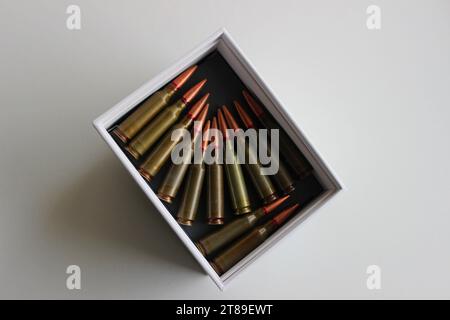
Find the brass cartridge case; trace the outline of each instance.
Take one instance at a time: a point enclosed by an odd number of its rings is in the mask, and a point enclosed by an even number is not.
[[[248,171],[252,181],[260,197],[265,204],[272,202],[277,199],[276,190],[271,181],[268,175],[263,175],[261,172],[262,167],[257,157],[256,151],[247,144],[244,137],[238,135],[236,142],[244,148],[247,161],[245,165]],[[240,129],[237,124],[234,118],[226,106],[223,106],[222,110],[225,116],[229,128],[236,130]]]
[[[172,164],[172,165],[163,182],[159,188],[157,194],[160,199],[168,203],[172,203],[173,200],[176,196],[181,186],[190,165],[189,163],[183,163],[179,164]],[[190,152],[189,158],[193,157],[191,152]]]
[[[130,115],[114,129],[113,133],[125,143],[126,143],[131,139],[149,122],[166,106],[170,99],[174,94],[191,76],[197,68],[197,66],[192,66],[185,71],[161,90],[155,93],[145,101]]]
[[[224,116],[220,110],[218,110],[218,120],[220,129],[224,137],[224,146],[226,158],[230,158],[232,162],[225,161],[225,170],[228,183],[231,200],[231,204],[235,215],[239,215],[251,212],[251,205],[248,194],[247,188],[241,167],[237,161],[231,140],[226,131],[227,127]]]
[[[224,188],[223,165],[215,163],[208,166],[207,183],[207,214],[208,224],[213,225],[219,225],[224,224],[224,218],[225,214],[224,207]]]
[[[311,174],[313,170],[312,166],[310,164],[304,156],[284,130],[282,130],[274,119],[262,109],[260,105],[256,102],[250,94],[244,90],[243,93],[245,99],[255,115],[257,116],[263,126],[268,129],[279,129],[279,134],[280,142],[279,144],[281,152],[298,178],[302,179]]]
[[[271,213],[289,198],[289,196],[285,196],[285,197],[278,199],[271,204],[267,205],[241,217],[237,218],[229,224],[199,240],[196,245],[203,255],[206,256],[220,249],[243,234],[251,229],[263,217]]]
[[[195,126],[192,134],[192,146],[187,150],[187,154],[183,156],[186,161],[180,164],[173,164],[169,170],[163,182],[158,189],[157,196],[162,200],[166,202],[171,203],[178,193],[189,167],[189,163],[192,158],[193,154],[193,149],[196,142],[201,136],[201,130],[204,122],[205,122],[209,105],[207,105],[198,117],[196,121],[200,122],[198,126],[199,130]]]
[[[190,165],[188,178],[185,191],[183,195],[182,201],[179,209],[177,215],[177,219],[178,223],[189,226],[191,226],[196,217],[199,203],[202,191],[205,172],[205,163],[195,164]]]
[[[277,159],[271,159],[273,165],[278,165],[278,171],[273,177],[278,187],[285,193],[292,193],[295,189],[294,184],[294,180],[291,175],[288,169],[280,157]],[[251,128],[256,129],[254,123],[248,114],[240,104],[236,101],[234,101],[235,106],[238,113],[240,117],[246,128]],[[267,150],[262,151],[271,157],[271,147],[269,142],[267,140],[266,147]],[[258,139],[258,147],[262,146]]]
[[[213,225],[220,225],[224,223],[224,218],[225,214],[224,209],[224,187],[223,166],[215,160],[215,162],[207,166],[207,216],[208,224]],[[217,120],[215,116],[212,122],[211,129],[218,129]],[[214,144],[215,152],[219,152],[219,145],[218,141],[212,140],[211,143]]]
[[[180,99],[172,105],[166,108],[152,121],[134,138],[130,142],[126,149],[136,160],[140,157],[155,144],[162,135],[177,121],[189,102],[196,96],[206,82],[206,80],[203,80],[191,89]],[[205,103],[209,96],[207,93],[198,103]]]
[[[140,167],[139,172],[147,181],[151,181],[169,159],[173,149],[181,140],[183,136],[182,131],[176,129],[188,129],[195,119],[199,116],[200,110],[204,113],[207,114],[208,106],[205,106],[202,111],[201,109],[202,105],[197,103],[180,123],[176,124],[171,131],[167,133],[159,143],[149,155],[144,163]]]
[[[235,242],[228,248],[213,260],[210,264],[219,275],[223,274],[231,268],[238,262],[250,253],[266,240],[274,231],[284,223],[287,219],[300,205],[295,205],[283,211],[274,218],[262,226],[252,230],[251,232]]]
[[[278,167],[279,167],[277,174],[274,175],[274,179],[279,188],[281,189],[283,193],[287,194],[292,192],[295,190],[294,181],[292,177],[284,163],[280,159],[278,163]],[[269,149],[270,151],[270,147],[269,145]]]
[[[202,158],[201,163],[195,163],[191,165],[189,170],[189,174],[186,187],[180,207],[177,214],[177,219],[178,223],[189,226],[191,226],[196,217],[199,203],[202,192],[205,173],[205,165]],[[204,131],[207,132],[210,126],[210,121],[208,120],[204,128]],[[206,143],[204,139],[202,145],[202,151],[203,153],[208,142],[206,138]]]

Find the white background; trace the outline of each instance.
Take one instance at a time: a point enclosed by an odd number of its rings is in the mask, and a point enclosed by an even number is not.
[[[176,298],[180,299],[217,298],[450,298],[450,168],[450,1],[229,1],[80,1],[34,1],[0,0],[0,298]],[[91,126],[91,121],[190,50],[220,27],[226,27],[314,145],[344,183],[346,190],[324,208],[320,210],[243,273],[222,294],[203,272]],[[82,15],[82,30],[67,31],[65,10],[70,3],[80,5]],[[72,264],[80,265],[82,272],[82,291],[66,290],[66,267]],[[382,290],[372,292],[366,288],[366,267],[373,264],[382,267]],[[373,3],[382,9],[382,30],[372,32],[366,28],[366,8]]]

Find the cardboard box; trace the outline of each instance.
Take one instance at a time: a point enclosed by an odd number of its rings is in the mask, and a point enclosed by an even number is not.
[[[304,136],[299,128],[276,98],[266,83],[260,78],[250,62],[243,54],[226,30],[220,30],[170,67],[140,87],[94,121],[94,126],[177,235],[206,272],[221,289],[260,255],[274,245],[309,215],[337,194],[342,188],[341,184],[325,162]],[[314,168],[314,175],[296,185],[297,191],[291,196],[302,205],[298,213],[261,245],[227,272],[220,276],[216,273],[207,260],[197,249],[193,241],[217,227],[207,226],[204,220],[193,227],[180,226],[174,218],[176,214],[177,202],[171,205],[164,204],[155,194],[158,186],[164,176],[163,171],[150,183],[146,182],[137,171],[137,163],[123,151],[123,145],[111,135],[111,130],[138,105],[153,93],[161,88],[185,69],[194,64],[199,64],[199,68],[179,94],[204,77],[208,77],[208,82],[198,97],[207,92],[211,92],[211,97],[209,101],[213,108],[210,113],[223,104],[231,106],[233,100],[237,99],[245,103],[240,93],[245,87],[255,95],[278,122],[291,138]],[[174,102],[177,97],[172,98]]]

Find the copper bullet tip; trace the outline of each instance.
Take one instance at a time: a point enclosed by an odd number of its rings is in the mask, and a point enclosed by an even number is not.
[[[184,94],[182,98],[182,101],[186,104],[190,103],[202,88],[205,84],[207,81],[207,79],[205,79],[198,83]]]
[[[215,138],[218,138],[214,135],[212,135],[211,138],[211,143],[215,144],[214,145],[214,148],[217,149],[219,148],[219,141]],[[217,119],[214,115],[211,125],[211,129],[217,130],[218,128]]]
[[[187,117],[191,119],[193,119],[197,118],[200,113],[201,112],[203,107],[210,95],[211,94],[207,93],[192,106],[187,114]]]
[[[195,124],[194,122],[193,133],[194,141],[196,140],[200,133],[201,135],[202,131],[202,128],[207,116],[209,108],[209,104],[206,104],[199,114],[195,117],[197,118],[191,118],[196,120]]]
[[[209,119],[204,126],[203,131],[202,152],[203,151],[205,151],[208,145],[209,139],[209,131],[211,123]]]
[[[231,113],[228,109],[227,106],[223,106],[222,109],[228,124],[230,128],[236,130],[240,129],[236,121]]]
[[[258,118],[264,114],[264,112],[262,108],[261,107],[247,91],[243,90],[242,92],[247,103],[251,109],[252,111]]]
[[[177,78],[175,78],[171,83],[171,87],[172,85],[173,90],[177,90],[182,86],[184,85],[186,81],[190,78],[197,68],[199,66],[195,65],[182,72]]]
[[[291,207],[284,210],[272,219],[272,221],[275,225],[279,226],[283,224],[300,206],[299,204],[295,204],[295,205]]]
[[[217,118],[218,117],[214,116],[211,124],[211,129],[218,129]]]
[[[283,203],[291,196],[287,195],[283,197],[282,197],[267,205],[262,208],[264,212],[265,215],[267,215],[274,211],[277,208]]]
[[[209,109],[209,104],[206,104],[202,110],[198,115],[196,118],[196,120],[201,122],[202,126],[203,125],[206,119]]]
[[[227,130],[228,129],[227,126],[225,119],[221,110],[222,109],[218,109],[218,115],[217,113],[218,119],[218,124],[220,129],[222,133],[222,134],[226,140],[229,139],[228,133]]]
[[[244,124],[247,128],[255,128],[254,124],[251,118],[238,101],[234,101],[234,104],[239,116]]]

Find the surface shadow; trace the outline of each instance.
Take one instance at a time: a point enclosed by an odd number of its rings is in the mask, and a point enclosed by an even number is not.
[[[88,169],[72,180],[65,179],[65,184],[52,196],[54,203],[50,204],[50,214],[47,227],[54,233],[59,234],[58,241],[69,241],[83,246],[82,250],[92,250],[91,254],[96,256],[98,250],[110,250],[132,252],[134,257],[152,264],[156,260],[161,260],[168,264],[174,264],[205,275],[203,271],[159,213],[125,169],[114,156],[105,154],[103,158],[94,159],[90,167],[86,165]]]

